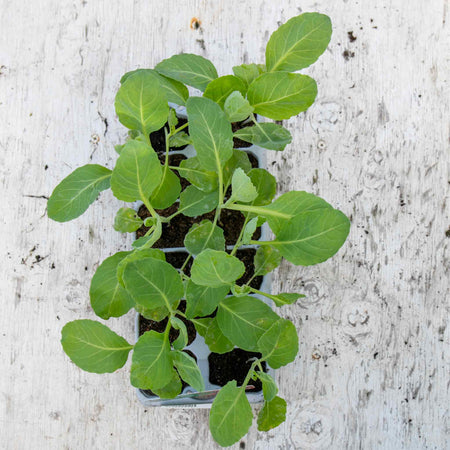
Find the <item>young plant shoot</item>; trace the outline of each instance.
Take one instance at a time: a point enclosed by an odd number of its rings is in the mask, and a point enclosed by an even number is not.
[[[76,169],[55,188],[48,202],[48,217],[59,222],[69,221],[83,214],[102,191],[111,188],[113,195],[122,202],[140,202],[147,208],[149,216],[144,220],[131,208],[118,204],[113,226],[120,233],[133,233],[144,225],[149,230],[133,243],[133,249],[116,253],[102,262],[93,276],[90,289],[90,304],[101,320],[122,316],[133,308],[144,317],[159,321],[168,318],[164,332],[146,331],[133,345],[98,321],[83,319],[67,323],[62,329],[62,347],[73,362],[85,371],[97,373],[113,372],[123,366],[132,351],[131,384],[137,388],[149,390],[162,398],[173,398],[181,393],[183,381],[199,392],[205,390],[204,380],[194,358],[183,351],[188,341],[186,323],[190,322],[214,353],[226,353],[236,347],[261,354],[252,363],[244,382],[229,381],[217,394],[211,407],[209,423],[212,435],[221,446],[229,446],[240,440],[249,430],[254,416],[245,390],[251,380],[260,379],[265,401],[257,419],[258,430],[267,431],[285,421],[286,401],[278,396],[278,388],[273,377],[263,370],[267,366],[277,369],[295,360],[298,350],[298,333],[292,322],[283,318],[283,306],[293,304],[303,294],[282,292],[274,294],[236,283],[246,270],[237,250],[246,245],[258,246],[254,259],[254,276],[264,276],[278,267],[283,258],[295,265],[306,266],[321,263],[334,255],[346,241],[350,224],[348,218],[321,198],[303,191],[291,191],[276,197],[276,180],[266,169],[252,167],[246,152],[235,148],[233,140],[237,138],[263,149],[281,152],[291,141],[291,133],[281,125],[258,119],[262,117],[276,121],[288,119],[308,109],[316,99],[317,87],[313,78],[296,72],[313,64],[325,50],[331,38],[331,21],[326,15],[306,13],[289,20],[272,34],[267,45],[264,64],[244,64],[233,67],[233,75],[219,76],[213,64],[201,56],[190,54],[176,55],[162,61],[153,69],[140,69],[124,74],[114,102],[119,121],[130,131],[126,143],[115,147],[119,156],[113,170],[92,163]],[[163,235],[163,231],[177,216],[195,217],[212,212],[210,218],[194,224],[183,240],[189,255],[180,271],[165,260],[166,254],[153,246]],[[245,218],[234,248],[227,247],[219,219],[225,210],[239,211]],[[196,153],[176,166],[170,165],[169,149],[192,145]],[[162,129],[164,133],[165,153],[157,155],[151,140],[151,133]],[[275,237],[271,240],[257,240],[252,237],[265,222]],[[181,123],[175,112],[176,105],[185,107],[187,122]],[[176,340],[168,339],[171,328],[180,332]],[[170,216],[160,212],[174,205],[178,206]],[[190,96],[187,86],[198,89],[201,95]],[[233,133],[233,124],[244,121],[244,126]],[[180,300],[185,300],[185,308],[180,308]]]

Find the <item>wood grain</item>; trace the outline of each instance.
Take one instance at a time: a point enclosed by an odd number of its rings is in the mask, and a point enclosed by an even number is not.
[[[61,225],[46,219],[46,198],[58,181],[73,169],[90,161],[112,167],[116,156],[113,149],[127,134],[114,115],[113,100],[122,74],[129,69],[148,67],[177,52],[197,52],[213,60],[220,74],[230,73],[231,66],[243,62],[263,62],[265,45],[270,33],[292,16],[304,11],[320,11],[332,17],[334,33],[330,47],[317,64],[305,71],[319,82],[318,100],[308,112],[286,123],[295,140],[284,153],[270,153],[268,168],[280,178],[280,190],[304,189],[320,195],[352,217],[350,240],[334,259],[316,267],[297,268],[285,263],[277,273],[275,289],[305,291],[307,299],[282,311],[298,325],[301,347],[296,362],[277,372],[282,394],[288,399],[287,423],[267,434],[257,432],[255,425],[237,448],[272,449],[450,449],[449,226],[449,9],[448,0],[310,1],[255,1],[115,1],[97,0],[12,2],[0,0],[0,151],[2,267],[0,275],[2,302],[0,321],[0,443],[4,449],[216,449],[208,430],[207,410],[142,409],[128,381],[128,366],[113,375],[101,376],[81,372],[64,356],[59,342],[62,325],[71,319],[94,317],[88,301],[89,280],[104,257],[130,247],[130,241],[112,230],[113,215],[121,204],[107,193],[79,220]],[[133,340],[133,315],[110,320],[112,329]],[[189,28],[194,16],[202,23],[199,29]]]

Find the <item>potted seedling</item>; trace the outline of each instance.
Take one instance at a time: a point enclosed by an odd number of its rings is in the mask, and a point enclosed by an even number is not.
[[[131,384],[140,390],[141,401],[149,405],[192,403],[200,405],[211,404],[210,426],[213,437],[222,446],[232,445],[247,433],[253,418],[250,401],[265,401],[258,415],[258,429],[267,431],[285,420],[286,401],[278,396],[272,370],[292,362],[298,353],[298,337],[293,323],[281,317],[283,305],[293,304],[302,293],[270,293],[269,274],[285,259],[293,264],[306,266],[322,262],[334,255],[343,244],[349,232],[349,222],[346,216],[319,197],[303,191],[288,192],[276,197],[276,180],[263,166],[265,149],[279,151],[292,141],[289,131],[277,123],[263,122],[261,117],[280,121],[304,112],[314,101],[318,89],[313,78],[295,72],[312,64],[326,50],[331,34],[331,23],[326,15],[307,13],[291,19],[272,34],[267,45],[265,64],[244,64],[233,68],[234,75],[219,76],[213,64],[201,56],[189,54],[175,55],[161,62],[153,69],[139,69],[124,75],[115,100],[115,109],[120,122],[130,130],[128,140],[115,148],[119,156],[113,170],[91,163],[75,170],[56,187],[48,202],[48,216],[62,223],[80,216],[103,190],[110,188],[116,199],[133,204],[117,210],[113,227],[120,232],[138,233],[132,249],[114,254],[100,264],[91,282],[90,301],[94,311],[102,320],[122,316],[133,308],[138,312],[138,340],[132,345],[101,322],[83,319],[67,323],[62,330],[62,347],[75,364],[86,371],[98,373],[112,372],[123,366],[132,350]],[[228,375],[224,363],[234,358],[245,372]],[[187,86],[197,89],[200,95],[190,95]]]

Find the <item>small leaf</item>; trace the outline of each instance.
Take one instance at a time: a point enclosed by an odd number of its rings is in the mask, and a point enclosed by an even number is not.
[[[260,75],[265,72],[265,66],[261,64],[255,64],[243,64],[232,68],[234,75],[242,80],[247,88],[252,82],[256,78]]]
[[[252,183],[250,179],[241,168],[237,168],[234,173],[232,177],[232,198],[236,201],[246,202],[250,202],[255,199],[258,195],[257,191],[255,187]]]
[[[272,271],[280,265],[282,258],[280,252],[276,249],[272,247],[266,246],[262,246],[258,248],[254,258],[254,263],[255,267],[254,276],[262,276]]]
[[[255,217],[249,221],[246,225],[243,232],[242,243],[244,245],[250,244],[250,242],[257,228],[258,221],[258,217]]]
[[[152,226],[156,225],[157,221],[154,217],[148,217],[144,219],[144,226],[148,228],[152,227]]]
[[[191,279],[195,284],[204,286],[217,287],[231,284],[245,273],[245,266],[239,259],[224,252],[208,249],[206,249],[195,258],[191,270]]]
[[[193,255],[197,255],[207,248],[211,249],[225,251],[225,240],[222,228],[219,227],[208,220],[204,220],[199,224],[194,224],[184,238],[184,244],[187,250]]]
[[[250,286],[246,285],[240,286],[235,284],[231,287],[231,291],[234,296],[238,297],[245,296],[250,293],[251,293],[251,289]]]
[[[111,330],[106,326],[98,322],[90,320],[77,320],[69,322],[63,327],[61,343],[65,352],[76,365],[85,371],[97,373],[110,373],[120,368],[126,363],[129,351],[133,348],[126,340]]]
[[[266,73],[255,79],[249,87],[247,96],[249,103],[253,106],[256,113],[274,120],[280,120],[287,119],[309,108],[313,103],[317,94],[317,86],[314,80],[308,76],[283,72],[276,72],[272,73]]]
[[[177,350],[181,350],[185,347],[186,347],[188,340],[188,334],[186,326],[182,320],[176,317],[171,317],[170,320],[172,327],[180,332],[178,337],[177,338],[172,344],[174,349]]]
[[[251,203],[253,205],[265,205],[271,202],[274,197],[276,193],[276,180],[274,176],[270,174],[267,170],[259,168],[254,168],[249,171],[247,175],[248,175],[252,183],[255,187],[257,191],[258,195]]]
[[[275,295],[270,294],[263,292],[263,295],[268,298],[274,301],[275,304],[278,308],[287,304],[293,304],[297,299],[306,297],[305,296],[305,295],[297,293],[282,293]]]
[[[201,286],[197,285],[191,280],[189,280],[186,287],[186,317],[189,319],[205,316],[211,314],[217,307],[220,302],[225,298],[229,291],[229,286],[226,285],[217,287]]]
[[[248,431],[252,423],[253,416],[251,407],[246,395],[244,388],[237,388],[235,380],[228,382],[219,392],[213,402],[211,409],[209,423],[213,438],[222,446],[229,446],[240,440]]]
[[[209,348],[211,352],[222,354],[227,353],[233,350],[234,346],[229,339],[224,336],[218,325],[216,318],[206,318],[202,319],[195,319],[194,323],[197,331],[204,339],[206,344]]]
[[[154,190],[150,199],[151,205],[155,208],[159,209],[163,209],[168,207],[172,205],[178,198],[181,191],[181,186],[179,178],[165,165],[162,170],[163,170],[162,179],[158,187]]]
[[[286,420],[286,401],[280,397],[276,397],[269,402],[265,402],[264,406],[259,413],[257,422],[259,431],[267,431],[278,426]]]
[[[69,221],[78,217],[86,211],[90,204],[94,202],[98,196],[100,192],[110,187],[111,170],[99,165],[94,164],[90,164],[78,168],[60,182],[56,187],[50,197],[47,204],[48,217],[59,222],[64,222]]]
[[[178,118],[174,109],[172,107],[169,112],[168,121],[169,129],[170,133],[173,133],[175,130],[178,123]]]
[[[193,54],[181,54],[179,55],[175,55],[160,62],[155,68],[157,72],[167,77],[196,88],[203,91],[211,81],[217,78],[217,72],[213,64],[208,60],[201,56]]]
[[[120,262],[124,260],[132,252],[119,252],[105,259],[97,269],[91,281],[90,289],[89,293],[91,306],[96,314],[103,319],[108,319],[111,317],[119,317],[125,314],[134,306],[134,302],[129,294],[119,282],[117,275],[117,268]]]
[[[199,392],[204,391],[205,389],[204,381],[200,370],[194,358],[193,358],[186,353],[181,351],[173,351],[172,354],[173,363],[178,372],[183,380],[193,388]]]
[[[218,177],[216,172],[212,171],[206,171],[200,164],[197,157],[195,156],[188,159],[181,161],[180,166],[176,169],[181,176],[186,179],[197,188],[205,192],[211,192],[217,189],[218,185]]]
[[[243,96],[240,91],[234,91],[229,95],[225,101],[224,106],[224,110],[227,117],[230,122],[236,122],[245,120],[253,111],[253,107],[249,103]]]
[[[224,107],[225,101],[230,95],[232,92],[236,91],[241,93],[245,95],[246,91],[246,87],[242,80],[232,75],[227,75],[218,78],[210,82],[204,92],[204,97],[211,99],[215,102],[222,108]]]
[[[263,148],[272,150],[281,151],[292,141],[292,136],[288,130],[280,125],[273,123],[257,123],[255,126],[247,127],[237,130],[234,134],[235,137]]]
[[[273,378],[267,373],[259,371],[256,372],[257,377],[261,380],[262,384],[264,399],[268,402],[269,402],[274,399],[276,395],[278,392],[278,388]]]
[[[139,249],[145,245],[151,240],[153,239],[153,234],[155,233],[150,233],[149,235],[145,235],[133,241],[132,246],[135,249]]]
[[[149,248],[147,249],[138,249],[131,251],[133,252],[128,252],[128,254],[125,258],[121,260],[117,266],[117,278],[119,282],[122,286],[125,286],[123,280],[123,273],[126,265],[133,261],[138,261],[149,257],[164,261],[165,261],[165,255],[163,251],[158,249]]]
[[[211,211],[217,207],[219,199],[219,194],[218,190],[207,193],[200,190],[193,186],[189,186],[180,194],[180,205],[178,211],[189,217],[196,217]]]
[[[115,217],[114,222],[114,229],[119,232],[124,233],[129,232],[133,232],[140,228],[144,222],[137,214],[137,213],[134,209],[123,207],[118,210]]]
[[[169,310],[165,306],[152,309],[145,308],[140,305],[136,304],[134,309],[141,315],[145,318],[151,320],[158,322],[166,318],[169,314]],[[178,306],[179,302],[174,302],[173,307],[174,309]]]
[[[182,384],[179,376],[175,369],[172,369],[172,375],[169,382],[161,388],[157,389],[153,389],[154,394],[158,396],[163,399],[170,399],[174,398],[181,393],[182,388]]]
[[[168,340],[164,335],[155,331],[150,331],[144,333],[138,340],[134,347],[130,377],[132,386],[142,389],[149,389],[154,390],[166,386],[172,377],[172,361],[170,347]]]
[[[191,145],[192,143],[192,138],[186,132],[182,131],[174,135],[169,137],[169,147],[174,148],[183,147],[187,145]]]

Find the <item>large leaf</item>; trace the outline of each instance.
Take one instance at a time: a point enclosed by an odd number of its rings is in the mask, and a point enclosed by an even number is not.
[[[280,265],[282,258],[280,253],[276,248],[266,246],[262,246],[257,249],[254,259],[254,264],[255,268],[254,273],[255,276],[262,276],[272,271]]]
[[[189,186],[181,193],[180,197],[179,212],[182,212],[185,216],[192,217],[196,217],[211,211],[217,207],[219,199],[219,194],[218,190],[207,192],[200,190],[193,186]]]
[[[248,431],[251,425],[253,417],[252,410],[243,387],[238,388],[235,380],[228,382],[219,392],[213,402],[211,409],[209,423],[213,438],[222,446],[229,446],[240,440]]]
[[[286,401],[280,397],[276,397],[269,402],[265,402],[264,406],[259,413],[257,422],[259,431],[267,431],[278,426],[285,421],[286,417]]]
[[[233,200],[243,202],[250,202],[255,199],[259,195],[249,176],[245,174],[244,170],[238,167],[234,172],[232,178],[232,196]]]
[[[248,351],[258,351],[258,342],[261,337],[279,318],[277,314],[273,312],[269,306],[257,298],[248,296],[240,297],[228,297],[220,303],[216,317],[220,328],[223,333],[232,343],[241,348]]]
[[[232,68],[234,75],[242,80],[247,88],[252,82],[256,78],[264,72],[266,71],[264,65],[259,64],[255,64],[243,64]]]
[[[175,55],[160,62],[155,68],[156,71],[167,77],[196,88],[202,91],[204,91],[207,85],[213,80],[217,78],[217,72],[213,64],[207,59],[201,56],[193,54],[181,54],[179,55]]]
[[[257,123],[255,126],[247,127],[237,130],[234,134],[235,137],[263,148],[278,151],[284,150],[287,144],[291,143],[292,137],[289,131],[282,126],[274,123]]]
[[[189,280],[186,287],[186,316],[190,319],[196,317],[206,316],[212,313],[216,309],[218,305],[226,296],[229,291],[229,286],[226,285],[217,287],[201,286],[196,284],[191,280]]]
[[[212,100],[218,104],[223,108],[226,100],[232,92],[237,91],[244,95],[245,95],[246,91],[246,87],[243,81],[235,76],[231,75],[225,75],[214,80],[210,82],[206,88],[203,96]]]
[[[104,260],[97,269],[92,279],[89,292],[91,305],[95,313],[103,319],[108,319],[111,317],[119,317],[128,312],[134,306],[134,302],[130,295],[118,281],[117,272],[118,264],[132,252],[119,252]]]
[[[197,188],[205,192],[210,192],[217,189],[218,185],[218,177],[216,172],[212,171],[206,171],[200,164],[197,157],[195,156],[188,159],[181,161],[180,166],[176,169],[181,176],[189,181],[193,185]]]
[[[133,348],[126,340],[111,330],[106,326],[98,322],[90,320],[77,320],[69,322],[63,327],[61,343],[65,352],[76,365],[85,371],[97,373],[110,373],[120,368],[126,363],[129,351]]]
[[[252,183],[255,187],[258,194],[256,198],[251,201],[251,205],[265,205],[271,202],[276,193],[276,180],[274,176],[270,174],[267,170],[260,168],[254,168],[249,171],[247,175],[248,175]]]
[[[227,353],[233,350],[234,344],[227,338],[223,334],[218,325],[216,318],[206,318],[202,319],[195,319],[194,323],[197,331],[204,339],[206,344],[209,348],[211,352],[222,354]]]
[[[183,296],[184,290],[179,273],[170,263],[153,258],[146,258],[141,260],[129,262],[125,267],[123,274],[123,280],[126,288],[137,304],[141,305],[145,308],[152,309],[164,306],[169,309]]]
[[[224,251],[225,249],[225,240],[223,230],[209,220],[204,220],[198,224],[193,224],[191,228],[186,235],[184,240],[184,244],[187,250],[193,255],[197,255],[207,248]]]
[[[229,95],[225,101],[224,106],[224,110],[227,117],[230,122],[236,122],[245,120],[252,113],[254,109],[239,91],[234,91]]]
[[[139,217],[137,213],[134,209],[130,208],[123,207],[118,210],[115,217],[114,222],[114,228],[116,231],[124,233],[129,232],[133,232],[140,228],[144,224],[143,220]]]
[[[280,120],[287,119],[309,108],[314,101],[317,94],[317,86],[314,80],[308,76],[283,72],[276,72],[272,73],[266,73],[255,79],[249,87],[247,98],[257,114],[276,120]]]
[[[163,209],[168,207],[172,205],[178,198],[181,191],[181,186],[179,178],[165,165],[162,170],[162,179],[159,185],[153,192],[150,201],[153,207],[159,209]]]
[[[131,202],[140,199],[140,200],[147,199],[159,184],[162,176],[162,169],[157,156],[153,149],[145,143],[135,140],[131,140],[126,143],[118,159],[111,178],[111,188],[116,198],[124,201]]]
[[[144,333],[138,340],[134,347],[130,376],[131,384],[135,387],[142,389],[158,389],[163,387],[171,381],[172,377],[172,361],[169,341],[164,334],[154,331],[150,331]]]
[[[284,258],[296,265],[302,265],[306,266],[320,263],[326,260],[335,254],[344,243],[349,233],[350,223],[348,219],[341,211],[330,208],[303,213],[298,215],[287,221],[280,231],[276,233],[276,239],[271,241],[271,245],[276,247],[280,252]]]
[[[268,71],[297,71],[314,63],[327,47],[330,40],[332,31],[331,22],[328,16],[316,13],[305,13],[292,18],[272,34],[266,48],[266,65]]]
[[[110,187],[111,170],[99,165],[93,164],[88,164],[77,169],[61,181],[55,188],[48,201],[47,206],[48,216],[52,219],[59,222],[65,222],[73,219],[84,213],[87,209],[96,199],[100,192]]]
[[[179,374],[182,379],[194,389],[200,392],[205,390],[205,386],[202,374],[194,358],[193,358],[186,353],[181,351],[173,351],[172,354],[173,363]]]
[[[245,270],[245,266],[239,259],[224,252],[210,249],[206,249],[195,258],[191,270],[191,280],[198,285],[213,287],[217,287],[225,285],[230,285],[244,274]]]
[[[186,108],[189,121],[189,132],[194,144],[197,154],[200,163],[204,169],[218,172],[226,161],[233,155],[233,135],[231,126],[225,114],[217,103],[207,98],[201,97],[191,97],[187,102]]]
[[[148,136],[152,132],[160,129],[166,123],[169,112],[169,107],[167,101],[167,96],[165,90],[161,88],[161,84],[155,76],[147,71],[138,71],[128,77],[118,90],[115,101],[115,110],[120,122],[129,129],[138,130]]]

